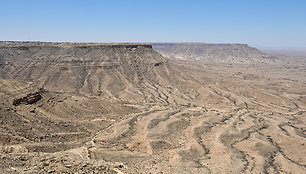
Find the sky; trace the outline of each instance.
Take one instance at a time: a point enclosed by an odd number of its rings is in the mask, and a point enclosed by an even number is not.
[[[194,42],[217,43],[243,43],[258,47],[306,48],[306,0],[0,0],[0,40],[5,41],[51,41],[74,42]]]

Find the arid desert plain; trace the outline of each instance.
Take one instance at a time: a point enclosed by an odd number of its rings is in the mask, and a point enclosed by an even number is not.
[[[306,56],[294,56],[266,53],[245,44],[166,43],[104,43],[4,42],[0,43],[0,173],[155,173],[173,174],[178,173],[291,173],[302,174],[306,172]]]

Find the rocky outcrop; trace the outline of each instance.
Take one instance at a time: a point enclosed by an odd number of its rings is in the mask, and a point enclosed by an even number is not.
[[[26,96],[21,98],[14,99],[13,101],[13,105],[16,106],[17,106],[24,103],[25,104],[32,104],[38,102],[42,97],[41,93],[42,94],[45,91],[42,87],[38,92],[34,93],[30,93]]]

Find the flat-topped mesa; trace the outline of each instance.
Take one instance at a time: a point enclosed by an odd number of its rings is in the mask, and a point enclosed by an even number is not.
[[[136,91],[140,88],[143,83],[148,81],[152,83],[156,81],[165,68],[167,59],[153,49],[150,44],[134,43],[69,43],[35,42],[0,42],[0,77],[9,78],[26,81],[34,81],[38,86],[42,86],[49,90],[59,92],[69,92],[85,94],[102,95],[107,95],[111,94],[124,96],[129,90]],[[134,95],[141,96],[141,91]]]
[[[117,59],[123,60],[123,58],[135,57],[135,55],[140,56],[149,52],[152,54],[159,54],[153,50],[152,45],[148,44],[138,43],[78,43],[62,42],[64,43],[56,42],[0,42],[0,60],[2,56],[4,60],[10,61],[13,59],[23,59],[23,58],[39,60],[44,60],[48,61],[53,60],[69,61],[71,60],[76,61],[83,60],[81,61],[92,60],[99,60],[104,61],[105,60],[118,63]],[[156,56],[153,56],[153,59],[147,59],[142,61],[152,62]],[[128,55],[124,57],[120,56],[122,54]]]
[[[244,55],[249,54],[264,54],[255,48],[251,47],[246,44],[217,44],[197,43],[156,43],[152,44],[154,49],[163,53],[168,54],[181,54],[202,55],[209,54],[213,56],[217,56],[221,54],[227,55],[225,54],[227,54],[235,56],[242,56],[242,52]]]
[[[253,47],[251,47],[246,44],[218,44],[196,43],[153,43],[153,49],[159,52],[163,55],[170,58],[176,58],[186,60],[193,60],[212,61],[232,63],[245,63],[264,62],[268,60],[262,58],[267,58],[266,54]]]

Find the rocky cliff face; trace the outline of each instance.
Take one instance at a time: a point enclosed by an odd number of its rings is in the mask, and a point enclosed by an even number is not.
[[[245,44],[216,44],[194,43],[157,43],[153,44],[153,48],[160,53],[165,56],[171,58],[176,58],[186,60],[197,60],[214,62],[237,63],[254,63],[271,61],[266,54],[261,52],[257,49],[249,46]]]

